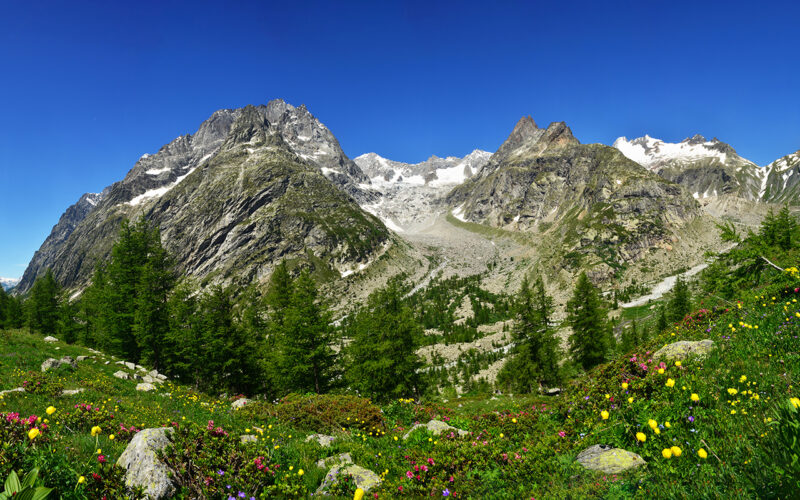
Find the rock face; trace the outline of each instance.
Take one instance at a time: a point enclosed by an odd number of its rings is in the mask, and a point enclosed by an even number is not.
[[[587,469],[602,472],[608,474],[617,474],[646,464],[642,457],[637,454],[621,449],[612,447],[607,445],[594,445],[584,450],[578,455],[576,460]]]
[[[800,149],[797,152],[783,157],[771,163],[765,167],[767,177],[763,186],[762,199],[769,202],[781,204],[800,205]]]
[[[754,201],[761,199],[767,170],[739,156],[731,146],[717,139],[707,140],[702,135],[696,135],[679,143],[667,143],[661,140],[645,136],[629,141],[624,137],[618,138],[614,144],[625,156],[664,178],[683,186],[697,199],[702,200],[728,195]]]
[[[550,124],[546,129],[539,128],[529,116],[520,120],[508,138],[478,174],[454,189],[447,197],[453,217],[466,221],[532,234],[531,238],[541,242],[542,255],[558,268],[590,268],[602,279],[611,279],[615,271],[648,255],[648,251],[670,242],[676,231],[701,214],[699,204],[682,188],[641,167],[614,148],[597,144],[581,145],[563,122]]]
[[[464,436],[469,435],[469,432],[461,429],[456,428],[444,422],[437,420],[432,420],[425,424],[415,424],[403,437],[404,440],[409,438],[414,431],[421,428],[427,429],[432,434],[437,436],[446,433],[452,432],[460,436]]]
[[[329,470],[317,491],[315,494],[325,496],[330,485],[336,482],[336,479],[339,474],[349,474],[353,476],[356,487],[363,489],[365,492],[369,492],[371,489],[379,487],[382,482],[381,478],[374,472],[357,465],[351,463],[334,466]]]
[[[714,346],[714,342],[709,339],[698,341],[680,341],[664,346],[653,354],[653,359],[657,361],[668,361],[683,360],[693,356],[701,358],[707,356]]]
[[[129,488],[138,487],[143,487],[147,495],[154,500],[169,498],[175,493],[174,485],[170,481],[167,467],[157,459],[156,452],[169,445],[170,441],[169,436],[173,429],[163,428],[152,428],[143,430],[136,434],[118,460],[116,464],[126,470],[125,479],[126,484]]]
[[[386,248],[390,234],[379,220],[361,210],[356,201],[368,203],[376,194],[360,186],[370,183],[359,167],[345,156],[332,134],[302,106],[297,108],[277,99],[264,106],[248,106],[242,109],[217,111],[192,135],[180,136],[152,155],[144,155],[122,180],[106,188],[86,215],[54,229],[56,234],[36,253],[17,288],[22,294],[30,289],[36,277],[50,267],[58,281],[68,289],[79,289],[87,283],[97,262],[107,258],[124,217],[133,221],[143,214],[161,229],[164,245],[175,257],[180,272],[202,278],[212,272],[217,283],[266,278],[280,259],[294,258],[332,266],[366,262]]]

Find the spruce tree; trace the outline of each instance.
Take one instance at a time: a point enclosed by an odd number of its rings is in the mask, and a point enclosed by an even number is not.
[[[797,222],[795,218],[790,212],[787,205],[784,205],[775,218],[775,242],[782,250],[787,251],[792,248],[792,241],[797,228]]]
[[[30,330],[35,330],[45,335],[56,335],[59,318],[59,299],[61,290],[53,275],[51,270],[47,269],[44,276],[37,278],[31,290],[29,298],[25,303],[27,311],[27,323]]]
[[[333,341],[330,323],[330,313],[318,300],[316,285],[307,270],[304,270],[292,285],[291,300],[283,318],[280,343],[281,356],[280,361],[282,386],[289,391],[322,393],[327,391],[332,381],[335,355],[331,347]]]
[[[168,298],[175,284],[176,277],[172,271],[172,264],[168,255],[161,245],[159,230],[148,231],[147,253],[145,264],[141,267],[141,272],[136,285],[136,292],[133,331],[142,360],[159,370],[164,368],[163,362],[164,350],[169,328]]]
[[[588,369],[604,361],[613,346],[613,334],[608,325],[606,308],[604,307],[597,288],[593,285],[584,272],[579,276],[573,296],[567,303],[567,321],[573,330],[569,338],[570,353],[575,361],[581,365],[584,369]]]
[[[682,321],[685,316],[691,311],[691,301],[690,294],[687,282],[680,276],[678,276],[673,289],[672,297],[668,304],[669,314],[669,321],[676,322]]]
[[[553,310],[553,299],[546,294],[541,277],[537,278],[531,290],[527,276],[523,280],[520,290],[516,298],[515,319],[512,335],[515,345],[512,355],[503,367],[498,377],[499,383],[516,392],[535,392],[541,384],[552,386],[560,381],[559,361],[561,356],[559,346],[549,323]]]

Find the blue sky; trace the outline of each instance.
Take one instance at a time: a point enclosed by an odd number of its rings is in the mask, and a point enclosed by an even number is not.
[[[142,153],[153,153],[176,136],[191,132],[216,109],[263,103],[278,96],[295,105],[303,103],[332,130],[350,157],[371,151],[399,161],[418,162],[432,155],[463,155],[475,148],[495,151],[521,115],[531,114],[541,127],[552,121],[566,121],[580,141],[610,144],[618,136],[636,137],[646,134],[674,142],[697,133],[729,142],[740,154],[762,165],[800,148],[800,32],[797,28],[800,6],[793,2],[373,2],[63,2],[5,0],[0,5],[0,276],[17,277],[65,209],[83,193],[97,191],[123,177]]]

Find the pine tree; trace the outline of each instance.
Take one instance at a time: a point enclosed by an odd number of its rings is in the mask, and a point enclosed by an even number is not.
[[[567,303],[567,321],[573,330],[569,338],[570,353],[575,361],[581,365],[584,369],[588,369],[604,361],[613,346],[613,335],[607,320],[607,312],[600,297],[597,289],[589,280],[585,272],[579,276],[573,296]]]
[[[629,352],[640,345],[641,341],[636,320],[634,319],[629,327],[623,328],[621,336],[621,343],[620,348],[623,353]]]
[[[515,343],[514,352],[502,369],[498,377],[498,382],[516,392],[535,392],[540,384],[553,385],[560,381],[559,362],[561,355],[557,340],[549,324],[550,318],[553,311],[553,299],[546,294],[542,279],[538,277],[531,290],[527,276],[525,277],[516,299],[515,316],[516,320],[512,332],[512,337]]]
[[[335,355],[331,347],[333,341],[330,323],[330,313],[318,300],[316,285],[307,270],[304,270],[291,286],[292,291],[290,303],[283,318],[280,344],[281,356],[280,360],[282,385],[286,390],[298,392],[309,392],[322,393],[327,391],[332,381]]]
[[[418,371],[423,364],[416,353],[416,339],[422,336],[422,327],[414,321],[411,310],[402,302],[403,290],[401,277],[395,277],[390,280],[386,287],[370,294],[366,307],[357,313],[347,332],[352,341],[347,350],[350,358],[346,377],[351,386],[365,395],[381,401],[385,401],[419,394],[421,379]]]
[[[669,314],[669,321],[676,322],[682,321],[685,316],[691,311],[691,300],[688,285],[684,279],[680,276],[678,276],[673,289],[672,297],[668,304]]]

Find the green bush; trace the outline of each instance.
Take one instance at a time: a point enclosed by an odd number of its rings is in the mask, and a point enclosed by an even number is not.
[[[257,403],[252,403],[246,406],[240,411],[244,417],[249,417],[262,422],[272,418],[299,430],[321,432],[331,432],[340,430],[344,428],[356,428],[364,430],[376,428],[385,428],[384,418],[379,407],[372,404],[369,400],[355,396],[332,395],[334,394],[304,396],[296,394],[290,394],[275,404]]]

